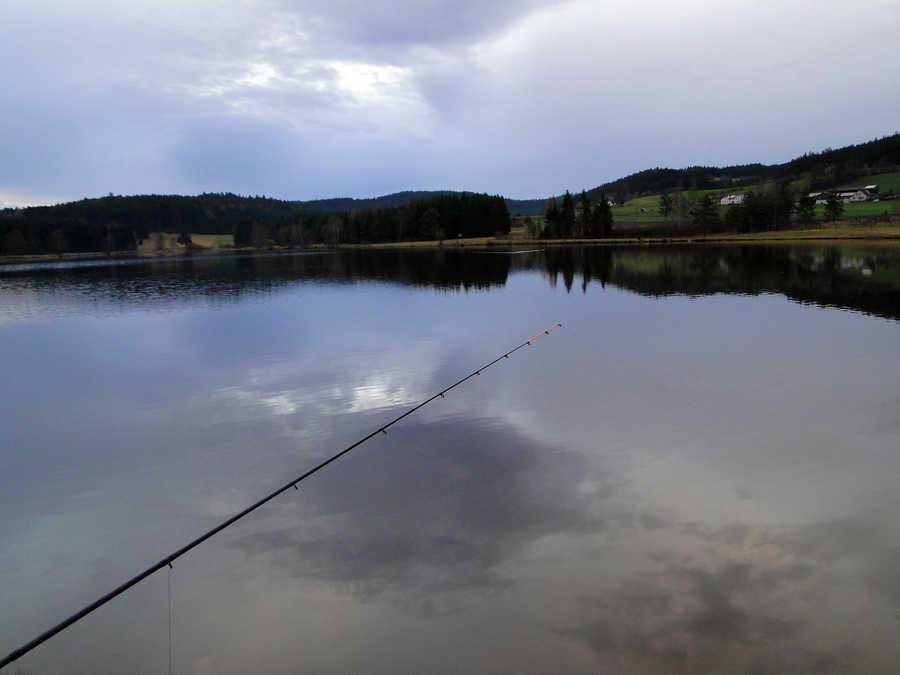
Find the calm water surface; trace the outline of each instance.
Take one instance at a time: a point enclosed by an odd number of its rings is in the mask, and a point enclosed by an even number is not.
[[[18,663],[26,673],[160,673],[169,670],[168,585],[172,594],[173,670],[180,673],[317,672],[896,672],[900,651],[900,256],[898,248],[707,248],[557,250],[516,255],[487,252],[358,252],[0,269],[0,653],[8,652],[288,479],[556,320],[565,327],[493,368],[272,503],[41,647]]]

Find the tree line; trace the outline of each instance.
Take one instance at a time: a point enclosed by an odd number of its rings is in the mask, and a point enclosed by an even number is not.
[[[235,246],[299,246],[322,243],[328,245],[451,239],[463,237],[481,237],[509,233],[511,221],[509,212],[503,197],[471,193],[448,193],[391,208],[373,209],[338,213],[304,212],[272,222],[246,219],[235,224],[233,231]]]
[[[545,225],[540,234],[543,238],[570,238],[574,237],[593,238],[610,237],[612,230],[613,220],[610,205],[605,195],[602,195],[595,205],[586,191],[582,191],[576,204],[575,198],[567,190],[562,199],[560,205],[555,197],[549,199],[544,212]]]
[[[433,197],[390,208],[328,213],[313,210],[299,202],[289,202],[259,197],[247,198],[231,195],[107,197],[54,206],[0,210],[0,254],[132,251],[154,232],[180,232],[182,242],[190,242],[190,233],[233,234],[237,246],[301,246],[315,244],[357,243],[486,236],[510,232],[510,215],[503,197],[469,193],[440,193]]]
[[[301,212],[306,208],[300,203],[260,197],[244,197],[228,193],[220,194],[209,193],[195,196],[163,195],[109,196],[54,205],[1,210],[0,215],[0,254],[128,251],[133,249],[153,232],[177,232],[183,241],[188,241],[190,233],[209,234],[230,233],[235,223],[248,217],[270,221]]]

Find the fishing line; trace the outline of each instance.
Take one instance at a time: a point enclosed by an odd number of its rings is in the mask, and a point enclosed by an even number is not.
[[[562,327],[562,323],[557,323],[470,373],[449,386],[408,410],[331,457],[312,468],[205,533],[85,607],[68,618],[12,652],[0,662],[0,669],[17,660],[50,638],[86,616],[146,578],[166,566],[170,567],[169,600],[170,624],[170,674],[171,670],[171,569],[174,561],[219,532],[225,529],[255,510],[291,488],[298,489],[296,485],[306,479],[377,435],[387,433],[387,429],[437,399],[444,398],[445,394],[504,359],[508,359],[514,353],[553,331],[556,327]]]
[[[173,569],[170,565],[167,575],[168,585],[167,583],[168,597],[168,671],[169,675],[172,675],[173,634],[172,600],[171,593],[171,580]]]

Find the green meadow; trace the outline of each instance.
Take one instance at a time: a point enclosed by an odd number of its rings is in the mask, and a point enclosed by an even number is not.
[[[850,187],[865,185],[875,184],[879,186],[879,190],[882,195],[889,192],[895,193],[900,192],[900,170],[893,172],[867,176],[860,179]]]

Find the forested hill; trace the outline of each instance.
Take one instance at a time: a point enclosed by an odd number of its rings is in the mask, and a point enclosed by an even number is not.
[[[464,193],[453,190],[406,190],[368,199],[355,199],[351,197],[336,197],[332,199],[316,199],[305,202],[296,202],[317,211],[322,211],[326,213],[341,213],[345,211],[364,211],[370,209],[387,209],[399,206],[405,206],[413,202],[445,195],[460,195]],[[542,211],[548,200],[543,199],[512,199],[507,198],[506,203],[511,213],[531,213],[527,209],[535,209],[534,204],[540,204],[540,208],[533,212],[536,214]]]
[[[775,165],[751,164],[722,167],[693,166],[681,169],[660,168],[648,169],[596,187],[586,192],[595,204],[603,195],[620,203],[636,197],[682,190],[728,189],[759,184],[768,181],[786,178],[806,181],[809,190],[820,190],[837,187],[863,179],[867,175],[900,169],[900,133],[865,143],[807,154],[784,163]],[[541,215],[547,204],[547,199],[507,200],[510,212],[526,215]]]
[[[456,191],[402,191],[386,195],[367,199],[343,198],[337,198],[314,200],[303,202],[302,204],[314,210],[326,212],[352,212],[372,209],[391,208],[406,205],[418,200],[429,199],[442,195],[460,195],[464,193]],[[532,203],[539,203],[542,210],[547,200],[518,200],[506,198],[506,202],[511,213],[524,213],[523,208],[531,208]]]
[[[406,205],[414,201],[433,198],[441,195],[456,194],[461,194],[453,191],[403,191],[377,197],[360,199],[352,198],[334,198],[314,200],[303,202],[305,206],[318,211],[333,213],[338,212],[350,212],[373,209],[390,208]]]
[[[143,232],[151,231],[188,232],[203,234],[230,233],[236,223],[245,220],[277,220],[310,210],[301,202],[286,201],[258,196],[246,197],[228,193],[208,193],[194,196],[164,195],[109,196],[47,206],[31,207],[12,211],[6,210],[0,213],[7,218],[18,216],[27,222],[75,225],[108,224],[127,227]]]
[[[490,234],[507,229],[508,214],[540,215],[544,211],[547,199],[513,200],[448,191],[406,191],[369,199],[336,198],[303,202],[230,194],[109,196],[50,206],[0,210],[0,253],[43,250],[74,251],[127,249],[152,232],[172,232],[206,234],[231,234],[239,224],[245,229],[258,222],[272,234],[302,223],[303,240],[333,239],[334,221],[326,228],[327,216],[341,215],[342,230],[341,241],[354,231],[356,237],[377,236],[395,240],[399,232],[416,237],[439,233],[449,236],[469,230],[459,223],[458,213],[477,214],[477,232]],[[869,175],[900,169],[900,133],[857,145],[807,154],[779,165],[750,164],[720,168],[695,166],[682,169],[654,168],[594,187],[587,193],[593,203],[599,203],[602,193],[620,203],[641,196],[682,190],[731,189],[785,178],[802,181],[804,190],[824,190],[864,180]]]
[[[292,203],[317,211],[329,213],[337,213],[363,211],[373,209],[393,208],[407,205],[413,202],[430,199],[444,195],[461,195],[465,193],[458,191],[442,190],[440,191],[404,191],[371,198],[333,198],[313,200]],[[518,200],[506,198],[508,206],[512,213],[524,213],[521,208],[531,208],[532,203],[540,203],[542,209],[545,204],[545,200]]]
[[[7,209],[0,211],[0,220],[18,219],[35,223],[53,223],[66,226],[108,224],[128,227],[141,233],[157,231],[186,232],[201,234],[220,234],[231,233],[237,223],[245,221],[272,222],[295,219],[303,214],[322,213],[346,213],[382,209],[391,209],[448,195],[461,196],[468,193],[449,191],[405,191],[368,199],[338,198],[307,201],[292,201],[256,196],[242,196],[230,193],[206,193],[194,196],[164,195],[105,196],[47,206],[28,207],[23,209]]]
[[[232,234],[236,245],[257,247],[379,242],[490,236],[510,231],[510,214],[502,196],[468,193],[438,193],[431,197],[408,200],[397,206],[326,212],[303,203],[228,194],[204,194],[196,196],[109,196],[53,206],[0,210],[0,255],[134,250],[153,233],[178,232],[180,243],[190,244],[192,234]]]

